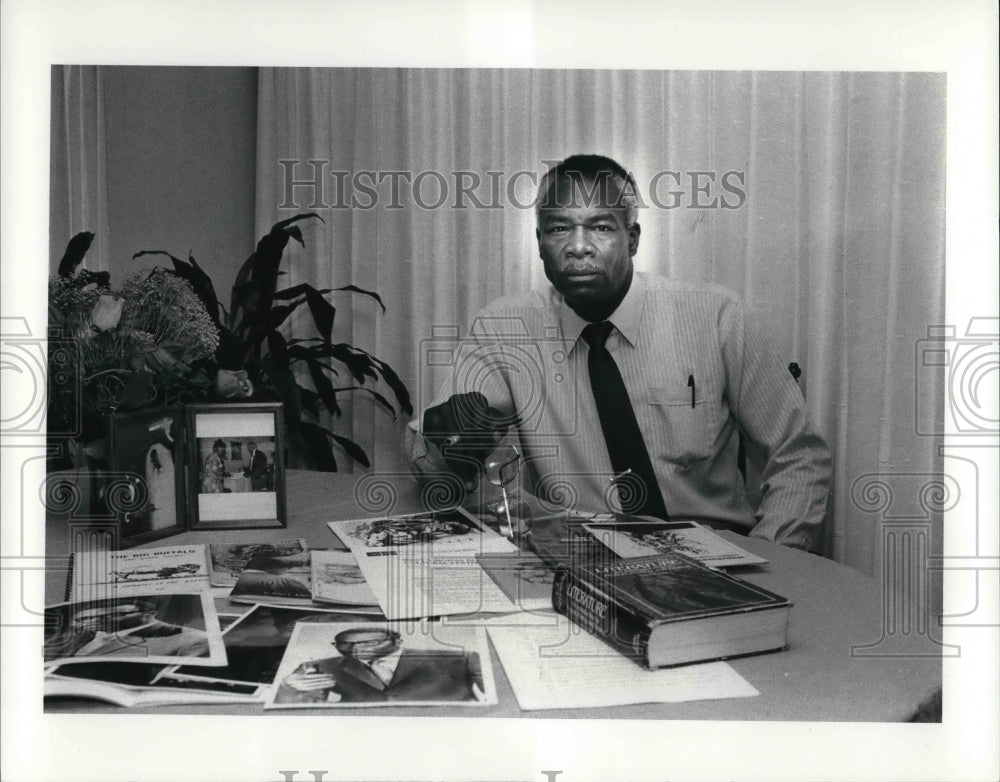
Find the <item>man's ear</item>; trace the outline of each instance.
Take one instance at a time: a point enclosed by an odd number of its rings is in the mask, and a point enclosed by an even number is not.
[[[630,257],[634,256],[638,250],[640,234],[641,234],[641,226],[636,222],[629,230],[629,253]]]

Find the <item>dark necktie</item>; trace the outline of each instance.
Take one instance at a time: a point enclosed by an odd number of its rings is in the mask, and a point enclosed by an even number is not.
[[[606,321],[587,325],[582,332],[582,337],[589,346],[588,367],[593,394],[612,466],[616,475],[631,469],[631,474],[617,481],[622,510],[626,513],[655,516],[667,520],[668,516],[655,476],[654,470],[620,371],[604,345],[614,326]]]

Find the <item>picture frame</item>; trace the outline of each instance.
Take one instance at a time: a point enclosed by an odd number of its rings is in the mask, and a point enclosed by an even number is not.
[[[109,478],[105,485],[107,506],[117,523],[118,548],[123,549],[184,532],[186,528],[187,506],[185,428],[184,410],[179,407],[170,407],[110,415],[107,424]]]
[[[190,530],[273,528],[286,526],[286,493],[284,463],[284,424],[282,403],[192,404],[186,407],[187,443],[187,526]]]

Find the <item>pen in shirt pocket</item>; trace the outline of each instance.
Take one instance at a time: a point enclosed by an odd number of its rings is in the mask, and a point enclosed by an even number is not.
[[[692,373],[691,375],[688,376],[687,382],[687,386],[691,388],[691,408],[694,409],[695,407],[696,393],[695,381]]]

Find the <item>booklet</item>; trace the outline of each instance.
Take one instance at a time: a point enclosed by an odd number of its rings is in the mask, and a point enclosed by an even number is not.
[[[213,666],[225,665],[226,657],[214,601],[207,591],[196,593],[172,593],[150,592],[102,600],[68,602],[46,607],[43,654],[45,662],[59,662],[69,659],[84,659],[90,661],[127,661],[170,664],[179,663]]]
[[[312,596],[315,601],[351,606],[359,606],[378,607],[378,601],[367,583],[352,553],[348,551],[332,550],[313,550],[311,554],[311,581]]]
[[[616,554],[624,558],[642,557],[666,553],[679,553],[696,559],[707,565],[715,567],[729,567],[765,564],[769,561],[747,551],[716,534],[713,530],[694,522],[686,521],[671,522],[608,516],[601,516],[583,525],[587,530]]]
[[[439,511],[327,523],[331,530],[348,545],[387,619],[400,619],[482,612],[511,612],[519,609],[485,572],[475,558],[482,553],[514,553],[515,546],[462,509],[457,507]]]
[[[381,706],[422,706],[445,705],[485,706],[498,703],[485,632],[482,627],[445,627],[432,623],[372,623],[366,624],[301,622],[296,625],[264,708],[347,708]]]
[[[307,551],[305,539],[286,539],[277,541],[233,543],[211,543],[208,548],[209,568],[209,579],[212,586],[221,587],[233,587],[248,562],[256,556],[282,556],[300,553]]]
[[[188,545],[115,551],[104,549],[89,549],[71,554],[66,600],[71,601],[98,600],[130,595],[188,591],[201,591],[209,588],[206,548],[202,543]]]

